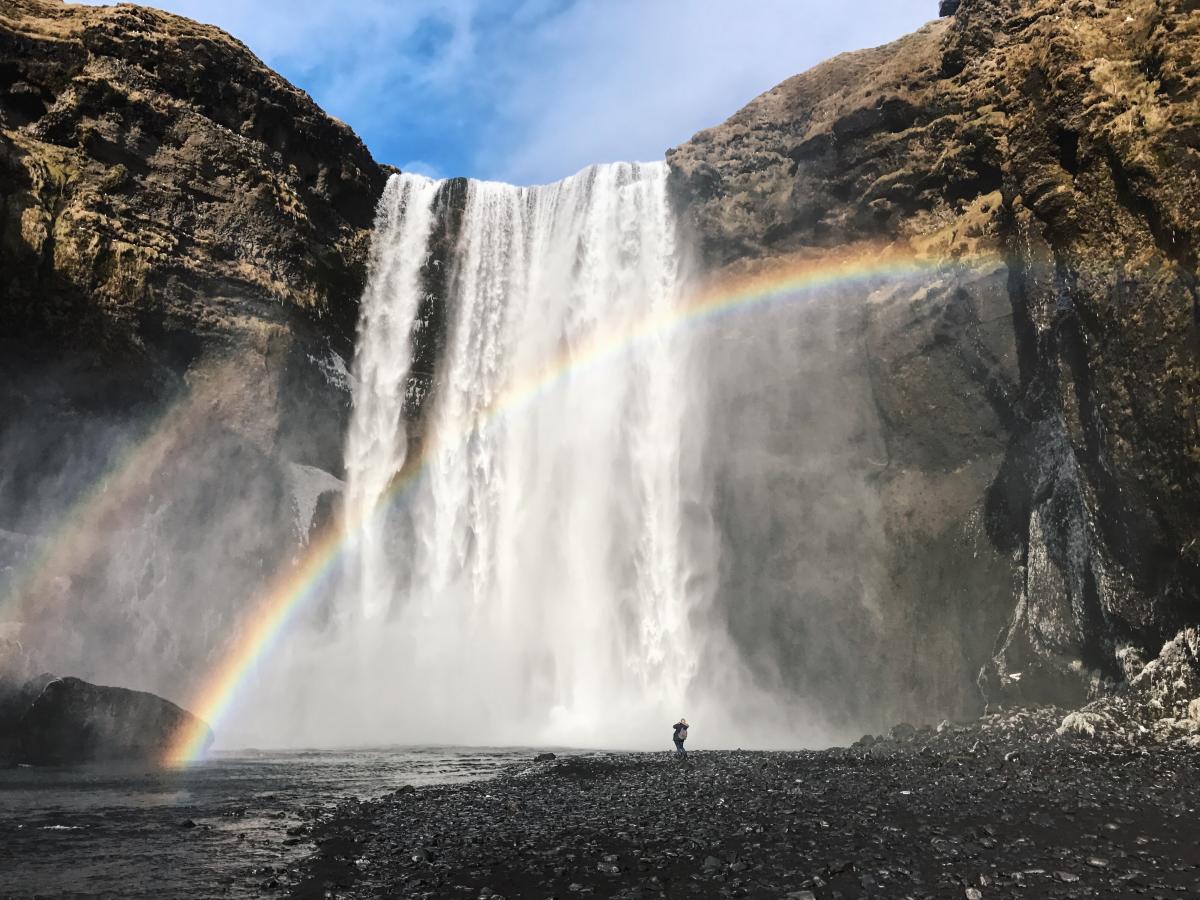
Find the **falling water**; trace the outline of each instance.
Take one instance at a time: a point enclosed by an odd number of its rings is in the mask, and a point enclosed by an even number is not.
[[[350,474],[346,496],[348,521],[365,523],[357,536],[358,573],[363,577],[357,589],[367,615],[378,614],[395,589],[385,518],[371,514],[391,479],[405,461],[407,442],[403,415],[412,356],[411,334],[420,303],[420,273],[433,223],[432,207],[438,183],[422,176],[406,175],[390,179],[378,207],[370,265],[371,275],[362,303],[353,415],[347,440],[346,467]]]
[[[423,410],[424,456],[409,463],[419,474],[361,531],[353,564],[360,652],[394,693],[385,715],[398,723],[392,739],[643,744],[682,711],[700,651],[690,623],[707,579],[705,515],[684,515],[698,495],[690,439],[688,354],[682,338],[662,329],[625,343],[630,324],[668,315],[679,299],[681,265],[662,163],[595,166],[553,185],[529,188],[470,181],[447,283],[448,332],[431,399]],[[405,462],[408,441],[403,413],[438,183],[400,174],[388,184],[374,238],[372,280],[364,298],[352,422],[346,455],[350,517],[379,503]],[[609,339],[623,350],[592,362],[589,349]]]

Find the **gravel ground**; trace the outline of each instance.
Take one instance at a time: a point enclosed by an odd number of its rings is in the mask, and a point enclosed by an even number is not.
[[[312,828],[318,850],[290,880],[297,896],[450,898],[711,897],[847,898],[852,897],[1174,897],[1200,894],[1200,827],[1196,817],[1199,751],[1181,744],[1143,746],[1055,736],[1063,712],[1047,709],[987,717],[974,724],[917,730],[899,725],[887,739],[865,739],[851,748],[806,752],[693,752],[683,764],[666,753],[572,756],[513,769],[495,780],[447,787],[405,788],[378,801],[346,803]]]

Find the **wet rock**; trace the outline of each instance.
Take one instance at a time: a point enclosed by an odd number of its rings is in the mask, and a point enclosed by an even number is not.
[[[988,278],[961,271],[907,285],[881,284],[869,301],[846,293],[820,322],[836,337],[829,359],[855,359],[862,392],[881,413],[871,432],[888,451],[878,473],[879,516],[891,541],[878,591],[888,595],[879,632],[838,621],[839,607],[821,610],[822,621],[853,645],[836,663],[867,694],[893,715],[967,718],[979,712],[976,675],[987,705],[1079,705],[1135,677],[1139,659],[1151,658],[1200,609],[1200,466],[1195,419],[1180,414],[1200,392],[1195,309],[1200,186],[1192,177],[1200,44],[1191,3],[1173,1],[972,0],[940,5],[945,17],[887,46],[836,57],[765,92],[729,118],[668,153],[673,186],[707,267],[719,276],[772,278],[852,248],[901,247],[923,259],[965,261],[994,253],[1003,260]],[[794,644],[809,622],[770,620],[795,650],[796,683],[805,683],[804,659],[821,659],[829,694],[817,706],[845,703],[825,649]],[[774,569],[760,580],[747,577],[733,595],[771,596]],[[892,660],[890,648],[919,644],[922,660]],[[1154,60],[1115,72],[1096,60]],[[746,643],[760,656],[774,636],[764,631]],[[918,340],[917,308],[937,337]],[[921,708],[919,697],[939,695],[939,709]],[[759,360],[746,373],[775,374]],[[937,621],[954,635],[943,644]],[[820,384],[806,372],[807,391]]]
[[[98,686],[75,678],[43,675],[27,684],[25,692],[26,705],[13,725],[20,760],[38,765],[67,764],[107,760],[160,760],[181,730],[195,727],[197,718],[171,702],[152,694],[115,687]],[[206,744],[213,740],[210,732]]]
[[[411,856],[432,847],[430,896],[477,896],[483,886],[510,897],[695,895],[701,897],[907,896],[1018,898],[1072,891],[1074,896],[1124,896],[1142,885],[1128,880],[1132,861],[1166,893],[1188,888],[1200,857],[1190,843],[1178,841],[1179,823],[1193,814],[1194,800],[1178,787],[1200,777],[1200,756],[1176,743],[1140,746],[1057,736],[1064,711],[1053,708],[1011,710],[909,740],[876,742],[877,756],[846,748],[803,753],[698,752],[686,779],[666,754],[624,754],[567,758],[534,770],[524,763],[491,781],[429,788],[429,804],[413,804],[395,796],[343,806],[332,821],[315,825],[320,851],[288,880],[319,887],[332,871],[346,884],[338,893],[348,898],[414,895]],[[965,881],[946,881],[947,869],[969,867],[983,873]],[[371,859],[346,877],[338,859]],[[985,738],[990,752],[972,755],[965,751]],[[496,814],[511,802],[521,805],[520,815]]]
[[[558,757],[552,752],[538,753],[534,758],[534,762],[546,762],[555,760]]]

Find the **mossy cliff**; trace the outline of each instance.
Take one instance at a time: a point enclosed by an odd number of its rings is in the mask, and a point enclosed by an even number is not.
[[[865,242],[920,259],[949,261],[994,253],[1003,261],[991,272],[946,270],[937,280],[854,298],[815,316],[838,317],[845,367],[863,382],[887,466],[873,478],[883,493],[875,524],[886,537],[877,597],[882,625],[865,629],[861,658],[896,711],[972,705],[968,684],[977,669],[988,700],[1072,700],[1128,674],[1120,660],[1151,656],[1200,610],[1200,323],[1196,271],[1200,211],[1200,7],[1188,0],[964,0],[942,6],[954,14],[886,47],[839,56],[770,90],[728,120],[669,153],[678,196],[710,268],[752,269]],[[840,610],[821,610],[850,631],[855,627]],[[814,629],[820,624],[792,610],[787,615]],[[820,653],[816,639],[795,651]]]

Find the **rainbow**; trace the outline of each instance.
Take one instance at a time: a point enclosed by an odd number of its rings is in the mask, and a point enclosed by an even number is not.
[[[606,328],[581,345],[553,358],[547,365],[508,386],[474,423],[468,423],[454,434],[430,435],[369,512],[359,521],[335,522],[309,544],[305,553],[292,567],[276,575],[253,604],[247,622],[190,704],[197,717],[176,735],[165,757],[167,764],[184,764],[202,758],[212,734],[232,709],[249,672],[278,644],[298,612],[327,583],[346,547],[369,518],[393,503],[418,476],[440,448],[452,446],[480,425],[520,411],[554,389],[565,378],[611,362],[650,341],[684,327],[775,304],[792,302],[823,290],[860,287],[954,272],[984,272],[1002,262],[998,255],[988,254],[949,261],[873,247],[844,253],[779,261],[717,280],[676,309]]]
[[[44,608],[61,592],[56,583],[77,573],[108,546],[113,530],[138,500],[152,493],[155,475],[169,464],[184,441],[212,418],[213,410],[232,379],[245,369],[244,360],[236,359],[216,363],[190,374],[191,385],[147,430],[120,455],[91,487],[83,491],[62,517],[56,531],[40,543],[38,551],[19,573],[6,593],[0,597],[0,622],[21,620],[26,609],[35,603]]]

